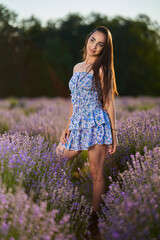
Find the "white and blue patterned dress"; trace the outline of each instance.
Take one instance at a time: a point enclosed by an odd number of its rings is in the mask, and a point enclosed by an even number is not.
[[[102,107],[102,103],[98,99],[98,95],[97,91],[95,87],[95,82],[93,82],[93,89],[91,89],[92,85],[93,75],[92,73],[82,72],[74,72],[74,73],[69,82],[69,88],[71,92],[71,100],[73,104],[73,112],[71,117],[70,124],[68,129],[71,130],[69,137],[65,144],[58,143],[70,150],[74,150],[78,151],[83,150],[88,150],[89,147],[96,144],[112,144],[112,135],[110,121],[108,114]]]

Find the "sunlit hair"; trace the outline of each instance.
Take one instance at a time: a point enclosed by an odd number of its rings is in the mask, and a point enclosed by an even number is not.
[[[117,91],[116,81],[114,68],[113,49],[112,36],[110,32],[107,28],[103,26],[99,26],[91,31],[87,36],[85,42],[85,44],[82,50],[83,52],[83,60],[85,60],[87,55],[87,51],[86,49],[88,41],[92,34],[97,31],[102,33],[106,36],[104,46],[100,54],[92,66],[93,67],[90,67],[89,71],[93,70],[93,77],[95,80],[95,85],[97,89],[100,81],[99,72],[100,67],[102,69],[104,77],[103,78],[103,85],[104,83],[103,91],[101,90],[99,95],[99,99],[102,103],[102,106],[104,106],[103,98],[105,102],[108,97],[109,90],[110,90],[112,86],[112,96],[114,100],[115,94],[119,95],[119,93]],[[113,78],[113,84],[111,87],[111,81]]]

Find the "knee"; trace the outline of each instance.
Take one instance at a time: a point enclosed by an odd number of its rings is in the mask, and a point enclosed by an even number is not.
[[[90,171],[93,181],[97,181],[95,182],[100,181],[102,181],[104,177],[103,174],[103,172],[98,170],[99,169],[93,168],[91,168]]]
[[[64,152],[65,148],[64,150],[64,146],[63,148],[60,144],[56,147],[56,155],[58,156],[62,156]]]
[[[56,148],[56,155],[60,155],[60,149],[59,144]]]
[[[57,145],[56,150],[56,154],[58,157],[59,153],[59,147]]]

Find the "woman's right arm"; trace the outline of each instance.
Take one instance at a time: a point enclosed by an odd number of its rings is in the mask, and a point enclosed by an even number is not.
[[[71,100],[71,105],[69,117],[67,124],[65,128],[65,130],[69,130],[68,129],[70,122],[73,111],[73,105]],[[79,65],[79,63],[78,63],[74,66],[73,71],[73,73],[76,72],[77,68]]]
[[[71,130],[68,129],[70,124],[70,120],[73,110],[73,105],[71,100],[71,105],[69,117],[67,124],[65,128],[62,132],[62,134],[60,138],[60,142],[63,144],[64,144],[68,141],[65,139],[69,138],[70,132]]]
[[[70,120],[73,112],[73,105],[71,100],[71,104],[69,118],[67,124],[65,128],[65,130],[68,130],[70,124]],[[73,75],[75,71],[76,71],[77,67],[79,64],[76,64],[73,69]]]
[[[73,105],[71,100],[70,111],[69,118],[67,124],[65,128],[62,132],[62,134],[60,138],[60,142],[63,144],[65,144],[67,142],[66,138],[68,138],[70,134],[70,130],[68,129],[70,124],[71,117],[73,112]]]
[[[67,124],[65,128],[65,130],[68,130],[70,124],[70,120],[73,112],[73,105],[71,100],[70,112],[69,117]]]
[[[70,132],[71,130],[68,129],[70,124],[71,117],[73,112],[73,105],[71,100],[70,111],[69,118],[66,126],[63,132],[62,131],[62,135],[60,139],[60,140],[63,144],[67,142],[66,138],[69,138]],[[73,69],[73,73],[76,71],[78,64],[76,64]]]

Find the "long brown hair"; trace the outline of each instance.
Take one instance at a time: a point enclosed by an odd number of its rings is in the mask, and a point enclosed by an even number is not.
[[[113,83],[112,94],[113,100],[115,96],[115,94],[119,95],[118,91],[117,93],[117,88],[115,74],[114,68],[113,49],[112,36],[110,32],[107,28],[103,26],[99,26],[91,31],[87,36],[85,42],[85,44],[82,50],[83,52],[83,60],[87,59],[86,58],[87,53],[86,46],[87,46],[88,40],[92,34],[96,31],[102,32],[106,37],[106,38],[103,50],[102,51],[97,59],[89,70],[89,71],[93,70],[93,78],[95,81],[95,85],[97,90],[100,81],[99,70],[101,68],[102,68],[103,74],[103,92],[101,88],[101,90],[99,94],[99,99],[102,103],[102,106],[104,106],[103,99],[105,99],[105,103],[108,96],[109,91],[111,88],[111,81],[113,78]]]

